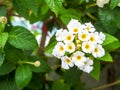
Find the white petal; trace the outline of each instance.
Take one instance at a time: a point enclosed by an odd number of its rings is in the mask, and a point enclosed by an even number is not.
[[[67,26],[68,30],[74,34],[78,33],[81,29],[81,23],[79,22],[77,21],[79,20],[71,19]],[[77,29],[77,31],[74,31],[74,29]]]
[[[108,2],[111,0],[97,0],[96,2],[99,7],[103,8],[104,4],[110,3]]]
[[[91,53],[92,52],[94,48],[94,44],[90,42],[83,42],[82,45],[82,51],[86,53]]]
[[[96,45],[94,50],[93,50],[92,54],[95,58],[99,57],[103,57],[105,55],[105,51],[103,47],[100,45]],[[96,47],[98,49],[97,52],[95,51]]]
[[[72,63],[70,63],[69,66],[72,67],[75,65]]]
[[[78,33],[78,39],[82,41],[87,41],[89,39],[89,35],[88,31],[80,31],[82,32]]]
[[[82,70],[85,72],[90,73],[93,69],[93,67],[91,66],[87,66]]]
[[[68,69],[69,69],[69,66],[65,64],[63,64],[62,63],[61,68]]]
[[[65,46],[65,50],[70,53],[74,52],[75,50],[75,44],[72,42],[68,43],[66,43]]]

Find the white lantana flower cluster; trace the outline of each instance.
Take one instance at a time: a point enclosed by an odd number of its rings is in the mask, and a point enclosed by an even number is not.
[[[76,66],[81,70],[85,72],[90,73],[93,69],[93,60],[90,58],[99,58],[104,56],[105,55],[105,51],[101,44],[102,44],[105,39],[105,35],[101,32],[97,32],[93,25],[89,22],[90,23],[81,24],[81,23],[77,21],[79,20],[71,19],[67,26],[68,29],[61,29],[57,30],[56,35],[56,40],[58,41],[54,49],[53,50],[52,54],[56,57],[60,59],[61,59],[61,67],[65,69],[69,69],[71,67]]]
[[[108,4],[110,0],[96,0],[96,4],[100,7],[103,8],[105,4]]]

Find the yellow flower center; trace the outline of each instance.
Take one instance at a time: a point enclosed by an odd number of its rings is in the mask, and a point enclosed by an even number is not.
[[[85,66],[87,63],[88,62],[84,62]]]
[[[74,48],[72,46],[68,46],[68,50],[72,50]]]
[[[87,36],[86,34],[82,34],[81,36],[84,40]]]
[[[63,46],[60,46],[59,49],[60,52],[64,51],[64,50]]]
[[[74,28],[73,31],[74,32],[78,32],[78,28]]]
[[[91,27],[87,26],[86,29],[86,30],[90,31]]]
[[[94,52],[97,53],[99,52],[99,49],[97,48],[95,48]]]
[[[95,41],[95,39],[92,35],[92,37],[90,37],[90,41],[93,41],[91,42]]]
[[[81,56],[77,56],[76,58],[78,61],[81,60],[82,57]]]
[[[72,62],[68,59],[66,59],[66,63],[70,64],[68,63]]]
[[[85,47],[86,49],[90,49],[90,45],[88,43]]]
[[[67,40],[71,40],[71,36],[67,36],[66,38]]]

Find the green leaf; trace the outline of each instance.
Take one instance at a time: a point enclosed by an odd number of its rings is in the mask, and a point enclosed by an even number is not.
[[[8,40],[11,45],[15,47],[20,49],[31,50],[37,48],[38,44],[37,46],[37,42],[33,34],[25,28],[18,26],[14,27],[13,27],[9,34],[9,39]]]
[[[62,22],[63,22],[66,26],[71,19],[76,19],[80,21],[81,21],[80,18],[82,15],[82,13],[80,11],[78,14],[78,11],[74,9],[69,9],[65,10],[62,10],[61,13],[60,18]]]
[[[48,14],[49,9],[48,5],[45,4],[47,3],[43,3],[39,8],[38,13],[38,15],[36,16],[32,13],[30,17],[29,16],[30,23],[35,23],[35,22],[44,20],[49,17],[49,12]]]
[[[120,15],[119,8],[116,8],[112,11],[114,15],[114,19],[113,19],[117,27],[120,29]]]
[[[52,11],[56,14],[57,17],[59,13],[63,10],[64,10],[64,8],[62,4],[63,0],[45,0],[45,1],[51,10]]]
[[[109,9],[111,8],[105,7],[103,8],[99,8],[98,13],[99,18],[102,23],[102,24],[107,32],[111,34],[114,34],[117,30],[117,29],[116,25],[114,21],[114,17],[117,17],[113,15],[115,14],[112,12],[115,12]]]
[[[70,85],[68,84],[66,84],[61,80],[57,81],[55,81],[52,86],[52,90],[71,90],[70,87]]]
[[[94,64],[93,67],[94,67],[91,73],[90,74],[94,79],[99,80],[100,74],[100,61],[98,60],[94,60]]]
[[[30,67],[26,65],[19,65],[17,69],[16,70],[15,75],[15,79],[17,86],[21,89],[22,89],[26,86],[27,86],[30,81],[32,77],[32,72]]]
[[[25,1],[21,0],[13,0],[13,4],[16,11],[16,13],[17,11],[19,15],[25,17],[26,19],[30,18],[28,17],[33,13],[36,17],[38,13],[39,3],[40,3],[39,0],[23,0]]]
[[[120,0],[110,0],[110,8],[113,9],[118,5],[119,2],[120,4]]]
[[[72,68],[68,70],[67,70],[64,75],[63,77],[64,77],[65,82],[71,86],[73,86],[79,82],[79,79],[78,79],[82,73],[81,71],[76,68]]]
[[[102,45],[105,46],[103,45],[107,45],[113,42],[117,41],[119,40],[115,37],[109,34],[105,34],[106,37],[105,40]]]
[[[31,80],[27,87],[28,88],[33,90],[37,90],[42,88],[43,87],[43,83],[42,80],[44,77],[44,75],[39,73],[33,73],[32,79]]]
[[[1,5],[0,8],[0,16],[6,16],[6,10],[7,12],[6,7],[6,6]]]
[[[0,53],[0,67],[3,63],[5,58],[5,56],[1,51]]]
[[[3,79],[1,79],[0,84],[0,88],[3,90],[15,90],[15,85],[14,80],[11,80],[10,78],[10,80],[7,78]]]
[[[5,24],[0,22],[0,34],[4,31],[5,25]]]
[[[3,49],[7,41],[8,37],[8,33],[1,33],[0,36],[0,45]]]
[[[49,72],[51,69],[46,61],[46,58],[42,58],[41,56],[41,58],[36,56],[32,56],[28,58],[29,61],[33,61],[34,62],[38,60],[39,62],[40,60],[40,64],[41,63],[39,67],[36,67],[32,65],[30,66],[33,72]]]
[[[120,41],[115,41],[107,45],[104,45],[104,49],[107,51],[112,51],[120,47]]]
[[[27,20],[29,16],[29,10],[26,6],[26,4],[24,0],[13,0],[13,4],[14,8],[19,15],[26,18]],[[34,1],[35,0],[33,0],[33,1]]]
[[[113,62],[113,60],[110,54],[106,51],[105,56],[104,56],[100,58],[97,59],[108,62]]]
[[[24,3],[26,4],[26,7],[30,10],[28,11],[32,11],[33,12],[35,16],[37,16],[39,4],[39,0],[24,0]],[[22,1],[23,1],[23,0],[20,0]]]
[[[85,2],[87,0],[79,0],[80,5],[81,4]]]
[[[7,61],[3,63],[0,68],[0,75],[4,75],[8,74],[14,70],[15,68],[16,63],[8,61]]]
[[[4,50],[5,52],[5,56],[8,61],[12,62],[16,62],[21,59],[21,60],[25,59],[25,57],[24,52],[20,49],[16,48],[12,46],[8,43],[7,43]],[[12,54],[11,52],[12,50]]]
[[[65,25],[67,25],[70,20],[73,19],[81,19],[77,17],[71,14],[72,15],[68,14],[65,14],[67,15],[61,15],[60,18]]]
[[[54,48],[54,47],[57,43],[55,35],[50,39],[50,41],[46,48],[45,47],[45,52],[49,54],[52,54],[52,52]]]

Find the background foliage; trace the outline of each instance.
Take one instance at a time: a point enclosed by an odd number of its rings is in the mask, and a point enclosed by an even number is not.
[[[6,24],[0,23],[0,90],[88,90],[92,88],[86,88],[85,84],[81,80],[82,72],[75,67],[69,70],[64,70],[60,68],[60,62],[55,57],[51,57],[51,53],[56,43],[55,36],[52,37],[49,43],[46,47],[44,46],[46,39],[47,33],[54,31],[53,27],[60,28],[65,28],[68,23],[72,18],[80,21],[81,23],[90,22],[94,25],[97,31],[103,31],[106,35],[106,39],[104,43],[103,42],[103,47],[108,51],[104,57],[100,58],[94,62],[94,70],[90,74],[94,79],[99,80],[100,74],[104,67],[110,64],[114,65],[119,62],[120,46],[120,11],[119,13],[120,7],[117,6],[120,1],[118,0],[112,0],[107,4],[105,4],[103,8],[98,7],[95,0],[0,0],[0,16],[4,16],[7,17],[8,23]],[[11,16],[23,17],[27,20],[32,24],[39,21],[43,21],[42,31],[42,35],[40,45],[38,45],[34,35],[30,31],[23,27],[19,26],[13,26],[11,23]],[[40,67],[36,67],[34,64],[35,61],[40,61]],[[113,76],[114,80],[108,80],[108,82],[113,82],[120,77],[114,77]]]

